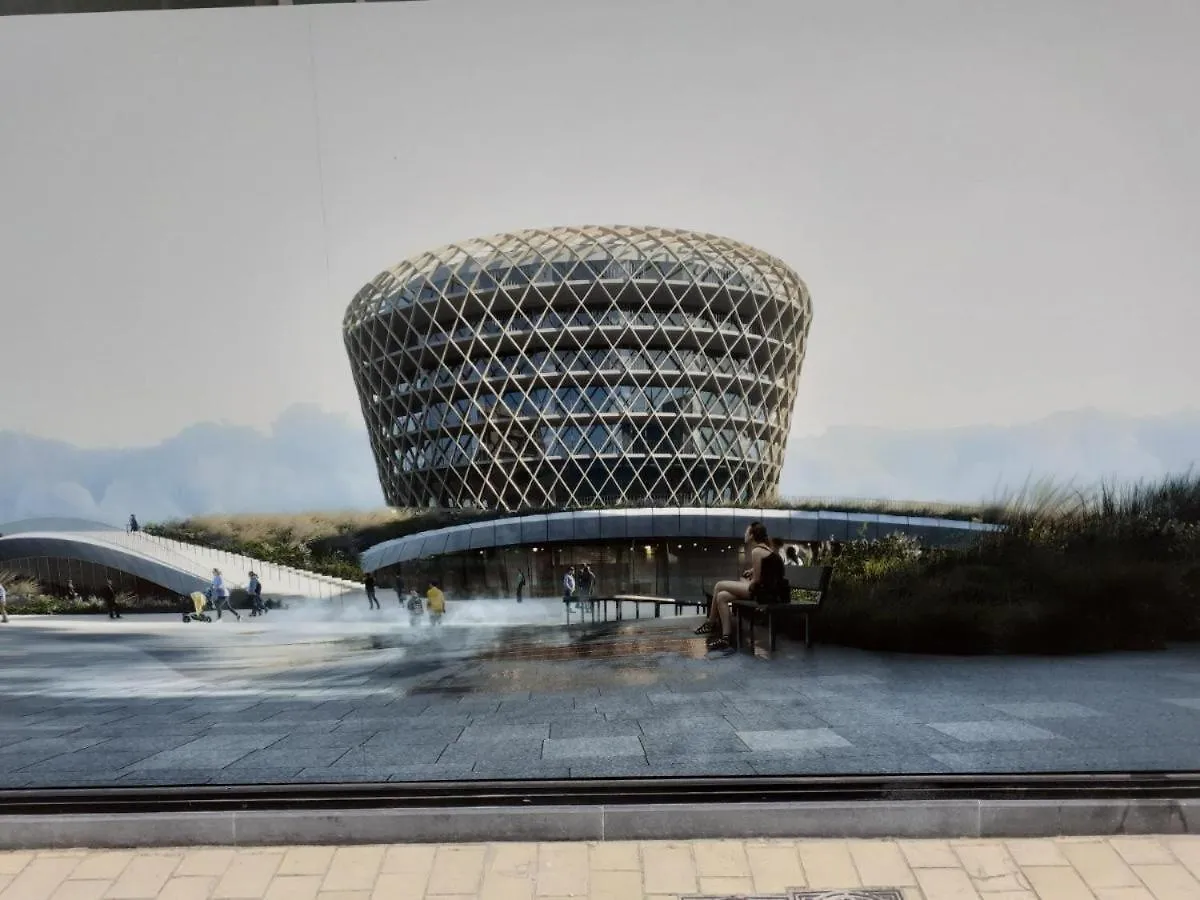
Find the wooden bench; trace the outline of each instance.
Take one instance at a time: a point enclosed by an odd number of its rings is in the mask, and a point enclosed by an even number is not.
[[[741,648],[743,620],[749,623],[750,640],[749,647],[753,652],[755,645],[754,628],[761,619],[766,621],[768,632],[768,649],[773,652],[776,646],[776,635],[775,622],[777,618],[803,614],[805,627],[805,647],[811,647],[810,615],[819,609],[829,588],[833,571],[832,566],[790,566],[784,570],[789,583],[791,596],[789,601],[772,604],[760,604],[753,601],[733,601],[730,605],[734,620],[734,641],[736,650]]]

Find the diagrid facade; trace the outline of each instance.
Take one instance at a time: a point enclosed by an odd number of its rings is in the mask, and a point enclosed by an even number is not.
[[[344,317],[344,338],[386,500],[393,506],[474,506],[507,510],[642,505],[752,504],[775,494],[811,319],[811,298],[796,273],[776,258],[730,239],[678,230],[628,227],[581,227],[525,231],[468,241],[417,256],[379,275],[356,295]]]

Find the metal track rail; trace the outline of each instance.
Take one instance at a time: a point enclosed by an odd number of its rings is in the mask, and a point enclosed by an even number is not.
[[[588,779],[544,781],[477,781],[364,784],[316,784],[18,789],[0,790],[0,816],[109,815],[166,813],[440,809],[453,808],[613,807],[634,805],[767,804],[964,801],[1114,801],[1160,799],[1181,800],[1200,799],[1200,772],[1108,772],[1004,775],[722,777],[704,778]]]

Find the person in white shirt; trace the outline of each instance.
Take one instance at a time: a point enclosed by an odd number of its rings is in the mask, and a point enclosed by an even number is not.
[[[0,586],[0,624],[8,623],[8,619],[6,603],[6,591],[2,583]]]
[[[577,600],[576,593],[576,581],[573,567],[568,567],[563,579],[563,602],[568,605]]]

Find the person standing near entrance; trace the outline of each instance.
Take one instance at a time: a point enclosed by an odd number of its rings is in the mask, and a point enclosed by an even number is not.
[[[577,587],[574,571],[574,566],[567,568],[563,578],[563,603],[569,607],[573,602],[578,608]]]
[[[376,582],[373,573],[366,573],[364,580],[365,591],[369,602],[369,609],[381,609],[381,608],[376,596]]]
[[[523,600],[523,594],[526,584],[526,579],[523,571],[519,571],[517,575],[516,586],[516,602],[520,604]]]
[[[0,624],[8,623],[8,618],[6,602],[6,591],[3,584],[0,582]]]
[[[437,581],[431,581],[426,594],[427,608],[430,618],[430,623],[434,626],[439,625],[442,618],[445,612],[445,596]]]
[[[110,619],[120,619],[121,615],[118,609],[117,602],[117,594],[113,585],[111,579],[106,579],[106,583],[101,593]]]
[[[595,582],[595,576],[588,564],[584,564],[578,575],[578,590],[580,601],[580,610],[586,606],[590,611],[592,603],[592,599]]]

